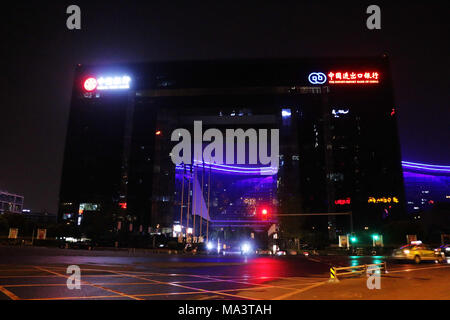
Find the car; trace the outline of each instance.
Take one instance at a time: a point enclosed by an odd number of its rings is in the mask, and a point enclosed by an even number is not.
[[[272,251],[271,250],[267,250],[262,249],[258,250],[255,252],[259,255],[272,255]]]
[[[444,260],[446,260],[449,264],[450,262],[450,244],[446,244],[439,247],[434,250],[436,255],[440,257]]]
[[[419,244],[411,244],[403,246],[395,250],[392,255],[392,258],[396,260],[414,261],[417,264],[423,261],[431,261],[442,260],[442,258],[434,252],[436,251],[427,245],[421,243]]]

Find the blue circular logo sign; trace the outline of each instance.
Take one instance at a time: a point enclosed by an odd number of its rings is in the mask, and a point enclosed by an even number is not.
[[[322,84],[326,82],[327,78],[325,74],[320,72],[313,72],[309,74],[308,79],[311,84]]]

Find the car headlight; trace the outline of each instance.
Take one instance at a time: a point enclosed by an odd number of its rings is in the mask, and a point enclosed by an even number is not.
[[[251,249],[251,248],[250,244],[246,243],[244,243],[241,248],[243,253],[249,253]]]
[[[410,252],[410,250],[406,250],[408,249],[402,251],[406,254],[409,254]]]

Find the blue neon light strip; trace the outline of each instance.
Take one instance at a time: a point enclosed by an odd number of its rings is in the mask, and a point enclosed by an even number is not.
[[[245,174],[258,175],[264,173],[268,173],[265,175],[272,175],[277,173],[273,170],[268,167],[259,168],[257,171],[253,170],[246,170],[242,169],[238,170],[228,169],[215,167],[211,166],[211,170],[213,171],[217,171],[226,173]],[[183,170],[185,169],[181,166],[176,166],[177,171],[178,170]],[[187,167],[187,170],[189,170],[189,167]],[[210,169],[208,168],[204,167],[206,168],[204,169]]]
[[[216,167],[228,169],[247,170],[253,170],[258,171],[262,169],[271,169],[271,167],[239,167],[228,165],[219,164],[207,162],[205,161],[204,163],[206,167],[211,165],[211,167]],[[202,166],[203,164],[202,162],[198,160],[194,160],[194,163],[198,164],[198,166]]]
[[[273,175],[277,173],[277,168],[271,167],[240,167],[228,165],[205,162],[204,161],[205,169],[211,168],[211,170],[228,173],[241,174],[264,175]],[[203,163],[198,160],[194,160],[195,166],[199,167],[203,167]],[[185,168],[181,165],[177,165],[175,169],[182,170]],[[186,169],[190,169],[191,165],[186,165]]]
[[[446,169],[450,169],[450,166],[437,165],[425,164],[418,163],[405,161],[402,161],[402,164],[411,165],[413,165],[421,167],[428,167],[435,168]]]
[[[272,174],[272,175],[277,173],[277,168],[271,167],[241,167],[229,165],[220,164],[205,162],[205,169],[211,168],[211,170],[228,173],[245,174],[262,174],[260,173]],[[439,165],[425,164],[406,161],[402,161],[402,166],[405,168],[418,169],[418,170],[438,172],[450,173],[450,166]],[[203,163],[197,160],[193,162],[195,162],[195,166],[202,167]],[[179,169],[184,169],[182,165],[177,165],[176,168]],[[187,169],[189,169],[191,165],[186,165]]]
[[[418,163],[405,161],[402,161],[402,166],[405,168],[415,169],[425,171],[429,171],[446,173],[450,173],[450,166],[437,165],[425,164]]]

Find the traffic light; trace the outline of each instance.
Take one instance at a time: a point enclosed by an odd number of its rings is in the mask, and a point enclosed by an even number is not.
[[[356,236],[352,236],[350,239],[352,243],[356,243],[357,241],[357,237]]]
[[[267,220],[268,212],[269,211],[265,208],[262,208],[261,213],[262,218],[263,220]]]
[[[373,240],[377,241],[379,239],[379,235],[377,234],[373,234],[375,235],[372,235]]]

